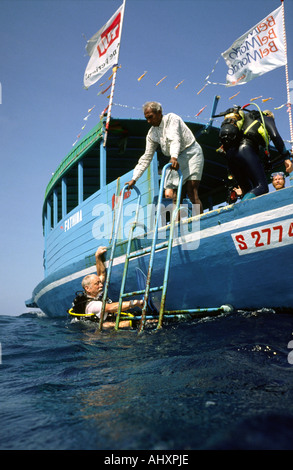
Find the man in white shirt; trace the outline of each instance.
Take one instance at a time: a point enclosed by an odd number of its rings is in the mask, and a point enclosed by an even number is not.
[[[179,178],[177,172],[172,171],[180,169],[183,175],[183,185],[182,196],[184,197],[186,193],[193,204],[199,204],[201,214],[203,211],[203,207],[198,195],[198,190],[202,175],[204,159],[202,150],[191,131],[180,117],[173,113],[163,115],[162,108],[159,102],[147,102],[143,107],[144,115],[151,127],[146,138],[146,147],[145,152],[140,158],[134,169],[132,180],[126,183],[130,190],[150,164],[157,148],[160,145],[163,155],[170,157],[171,171],[167,174],[164,188],[175,190],[178,186]]]

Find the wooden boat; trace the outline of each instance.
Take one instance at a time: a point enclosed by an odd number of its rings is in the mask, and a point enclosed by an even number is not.
[[[291,272],[289,264],[293,250],[293,186],[234,204],[227,204],[227,170],[225,158],[217,152],[219,145],[219,128],[213,126],[211,121],[208,126],[200,123],[186,122],[203,148],[205,163],[199,194],[205,209],[202,215],[190,215],[180,220],[175,227],[164,308],[169,312],[221,309],[222,305],[232,305],[234,309],[285,308],[290,310],[293,306],[293,293],[291,287]],[[126,257],[129,233],[137,202],[137,192],[124,190],[125,183],[131,179],[133,168],[144,151],[148,125],[144,120],[118,119],[112,117],[106,147],[103,146],[104,120],[100,121],[73,149],[60,164],[46,188],[43,210],[44,248],[44,279],[35,287],[31,299],[25,302],[28,307],[38,307],[49,316],[66,316],[76,292],[81,289],[81,281],[84,276],[95,271],[95,253],[99,245],[108,246],[106,263],[108,267],[115,233],[119,196],[123,190],[122,222],[117,230],[115,252],[111,261],[111,280],[108,294],[113,299],[118,300]],[[168,160],[158,152],[138,183],[140,196],[139,223],[133,236],[125,289],[131,293],[141,290],[142,282],[147,276],[163,167]],[[170,226],[161,214],[158,229],[158,242],[155,248],[149,299],[158,310],[161,300],[161,294],[152,290],[154,286],[162,286],[166,261],[167,245],[160,248],[159,244],[169,239]],[[277,157],[277,151],[271,146],[271,154],[276,157],[273,169],[280,169],[282,163]],[[165,205],[171,201],[161,200]]]

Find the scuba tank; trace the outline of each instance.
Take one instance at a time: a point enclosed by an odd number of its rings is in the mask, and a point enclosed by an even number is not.
[[[85,312],[86,305],[88,301],[88,298],[84,291],[78,291],[77,293],[76,291],[76,296],[73,301],[72,305],[72,309],[74,313],[84,314]]]
[[[268,148],[269,136],[266,130],[264,121],[263,114],[257,105],[258,110],[250,110],[244,109],[252,103],[249,104],[242,107],[238,106],[226,110],[226,111],[212,117],[216,117],[225,116],[220,129],[219,137],[224,150],[237,146],[242,138],[245,138],[257,146],[261,146],[266,148],[266,153],[268,153]]]
[[[258,146],[266,146],[269,139],[268,133],[267,132],[262,121],[261,113],[256,110],[251,110],[244,116],[244,120],[242,128],[243,136],[254,143]]]
[[[219,136],[224,152],[231,148],[239,145],[242,135],[241,131],[243,123],[244,118],[244,114],[241,110],[239,106],[227,109],[226,111],[212,117],[217,117],[224,116],[224,121],[223,121],[220,129]]]

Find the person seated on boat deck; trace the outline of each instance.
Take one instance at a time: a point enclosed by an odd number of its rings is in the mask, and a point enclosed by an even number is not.
[[[277,190],[283,189],[285,186],[285,174],[282,172],[275,172],[271,174],[272,182],[273,187]],[[242,195],[242,191],[240,187],[238,186],[239,187],[234,187],[233,189],[236,193],[238,197],[241,197]]]
[[[103,289],[106,276],[106,271],[103,257],[107,247],[99,247],[95,254],[96,260],[97,274],[91,274],[84,277],[82,281],[82,286],[86,295],[88,300],[86,304],[85,311],[86,314],[93,313],[96,317],[100,318],[101,309],[102,307]],[[119,302],[113,302],[109,299],[107,299],[105,307],[104,320],[107,318],[108,314],[112,314],[117,313],[119,304]],[[122,301],[122,310],[127,311],[136,307],[142,307],[143,303],[143,300]]]
[[[285,186],[285,176],[283,172],[276,172],[271,174],[272,182],[273,187],[277,190],[283,189]]]
[[[259,127],[263,127],[257,119],[254,120],[255,126],[251,121],[248,115],[243,115],[244,116],[239,140],[230,146],[228,142],[224,148],[229,169],[237,181],[241,189],[243,196],[242,200],[244,200],[264,194],[269,191],[265,171],[262,163],[259,157],[259,146],[264,147],[265,143],[262,139],[259,131]],[[290,153],[286,148],[282,139],[276,127],[273,113],[267,109],[263,114],[267,134],[270,140],[272,140],[276,148],[284,159],[285,170],[289,173],[293,170],[293,166],[290,157]],[[234,120],[235,127],[239,126],[239,117],[236,113],[232,113],[224,117],[229,119],[231,124]]]
[[[148,132],[146,139],[146,146],[144,154],[142,155],[134,169],[132,180],[126,183],[129,189],[132,188],[150,164],[157,148],[160,145],[162,152],[165,156],[170,157],[171,168],[166,173],[166,178],[164,187],[168,189],[177,189],[179,181],[179,176],[176,170],[180,169],[183,176],[182,199],[187,194],[191,202],[200,206],[200,212],[203,213],[203,207],[198,194],[198,190],[203,172],[204,158],[202,150],[191,131],[181,118],[177,115],[173,113],[163,114],[161,103],[153,102],[146,102],[143,107],[144,115],[151,127]]]

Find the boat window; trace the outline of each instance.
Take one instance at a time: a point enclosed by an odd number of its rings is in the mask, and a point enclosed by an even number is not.
[[[88,198],[93,194],[100,189],[100,171],[99,152],[98,148],[91,150],[86,156],[83,160],[83,165],[84,185],[83,183],[84,191],[84,200]]]
[[[61,185],[61,181],[60,183],[56,185],[55,189],[57,196],[57,224],[62,218],[62,200]]]
[[[66,173],[67,195],[67,213],[71,212],[78,204],[78,172],[77,165],[75,165]]]
[[[46,206],[45,215],[47,223],[47,227],[48,233],[53,227],[53,192],[52,192],[48,195],[47,199],[47,203]]]

